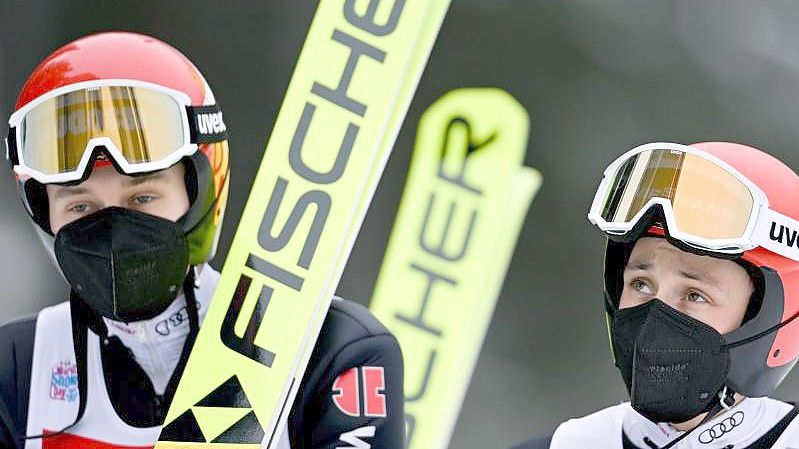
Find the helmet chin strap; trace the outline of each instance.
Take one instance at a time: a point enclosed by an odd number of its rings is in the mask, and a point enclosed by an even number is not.
[[[164,410],[168,409],[173,399],[180,381],[187,362],[199,331],[199,314],[197,306],[197,301],[195,293],[197,273],[197,266],[191,266],[183,284],[183,289],[190,328],[178,363],[170,378],[163,396],[161,399]],[[165,418],[165,413],[161,418]]]
[[[655,444],[652,440],[647,437],[644,437],[644,443],[648,445],[651,449],[669,449],[673,447],[701,426],[712,419],[721,412],[730,410],[735,404],[734,391],[725,386],[718,394],[718,401],[713,405],[699,424],[684,433],[664,446],[660,447]]]

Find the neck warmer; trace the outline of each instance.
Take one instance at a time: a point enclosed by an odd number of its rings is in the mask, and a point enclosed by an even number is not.
[[[126,347],[131,350],[132,355],[150,379],[157,394],[163,395],[170,378],[178,363],[189,331],[189,322],[184,294],[180,293],[164,312],[151,319],[126,323],[103,318],[107,326],[109,336],[117,336]],[[195,292],[200,324],[203,321],[221,274],[205,263],[199,269],[199,273],[195,286]]]

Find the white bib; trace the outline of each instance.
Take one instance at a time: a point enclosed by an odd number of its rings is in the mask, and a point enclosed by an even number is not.
[[[550,449],[601,448],[605,449],[622,448],[622,425],[624,416],[628,409],[632,410],[627,402],[619,405],[607,408],[581,418],[571,419],[561,424],[556,430],[551,441]]]
[[[69,303],[63,303],[56,306],[44,309],[39,313],[36,325],[27,428],[28,435],[37,435],[46,432],[56,432],[71,424],[77,415],[79,402],[76,359],[73,346]],[[110,402],[105,386],[102,368],[99,337],[92,332],[88,332],[87,365],[88,386],[86,411],[80,422],[65,435],[49,438],[28,440],[24,449],[68,447],[69,443],[76,443],[74,447],[86,446],[87,439],[97,441],[96,448],[152,448],[160,433],[160,427],[138,428],[126,424],[117,414]]]
[[[632,409],[629,403],[625,403],[604,409],[584,417],[567,421],[560,425],[556,430],[551,441],[550,449],[570,449],[590,447],[613,449],[623,448],[622,437],[623,430],[637,447],[646,447],[643,442],[643,436],[649,437],[657,446],[662,446],[683,434],[666,425],[652,423]],[[775,426],[791,409],[791,405],[769,398],[748,398],[732,409],[702,425],[677,444],[673,449],[704,449],[724,447],[729,444],[733,444],[735,448],[744,448],[751,444]],[[795,418],[771,448],[775,449],[799,449],[799,421]]]
[[[69,302],[44,309],[40,312],[36,324],[27,427],[27,435],[37,435],[47,432],[56,432],[71,424],[77,415],[79,402],[76,359],[73,345]],[[60,449],[83,447],[95,449],[152,449],[160,434],[161,426],[138,428],[127,424],[118,416],[108,396],[103,375],[99,337],[89,330],[87,346],[87,401],[84,415],[79,423],[64,434],[48,438],[27,440],[25,449]],[[282,449],[290,449],[287,427],[283,432],[278,446]]]

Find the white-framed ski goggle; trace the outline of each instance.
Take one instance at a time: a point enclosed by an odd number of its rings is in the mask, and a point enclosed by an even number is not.
[[[588,217],[589,221],[611,237],[628,235],[655,204],[661,207],[670,237],[698,250],[723,254],[739,254],[760,246],[788,258],[799,261],[799,221],[771,209],[766,194],[743,174],[716,156],[693,147],[671,143],[648,143],[628,151],[608,166],[593,200]]]
[[[6,139],[6,155],[18,177],[31,177],[42,183],[61,183],[81,180],[86,173],[87,166],[101,147],[120,169],[129,175],[168,168],[185,156],[189,156],[196,152],[199,144],[221,141],[227,139],[227,129],[218,105],[192,106],[190,97],[185,93],[155,84],[134,80],[112,79],[80,82],[53,90],[35,99],[12,114],[9,120],[9,133]]]

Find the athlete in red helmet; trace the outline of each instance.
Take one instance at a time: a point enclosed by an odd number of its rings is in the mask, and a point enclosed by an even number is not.
[[[608,167],[594,199],[588,219],[608,236],[605,267],[605,307],[615,362],[630,393],[631,401],[561,424],[553,434],[521,445],[517,449],[612,448],[667,449],[707,448],[742,449],[799,447],[799,408],[769,397],[799,358],[799,232],[799,176],[780,161],[753,147],[730,143],[710,142],[687,146],[669,143],[645,144],[626,153]]]
[[[70,300],[29,317],[0,326],[0,448],[147,448],[156,442],[185,363],[220,276],[207,263],[215,253],[226,202],[229,177],[227,127],[207,81],[194,65],[176,49],[152,37],[132,33],[112,32],[92,35],[66,45],[41,62],[22,89],[9,123],[7,152],[23,202],[45,246],[71,287]],[[400,448],[404,437],[401,354],[396,340],[364,307],[337,298],[332,304],[280,443],[281,448],[333,448],[353,441],[365,447]],[[239,432],[247,417],[219,426],[219,435],[189,435],[191,441],[259,444],[264,432]],[[190,423],[183,423],[170,434],[197,431]],[[239,386],[234,379],[220,389],[235,395]],[[360,387],[366,377],[374,389]]]

